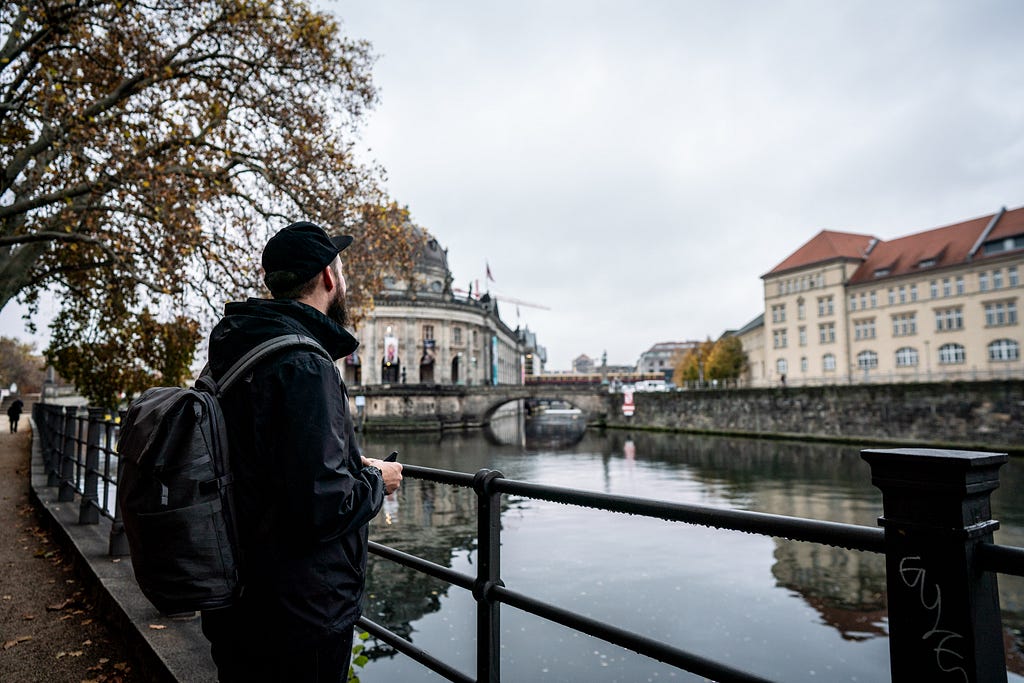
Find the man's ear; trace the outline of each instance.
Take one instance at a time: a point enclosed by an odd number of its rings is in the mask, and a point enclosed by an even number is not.
[[[329,263],[321,273],[324,279],[324,283],[325,289],[329,292],[333,292],[338,285],[338,282],[333,269]]]

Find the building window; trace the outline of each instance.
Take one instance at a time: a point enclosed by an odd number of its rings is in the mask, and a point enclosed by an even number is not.
[[[906,286],[900,286],[898,290],[899,302],[902,304],[907,302],[907,295]]]
[[[943,278],[943,296],[947,297],[951,296],[951,282],[949,278]]]
[[[936,328],[937,331],[943,331],[963,329],[963,318],[961,308],[957,308],[939,309],[935,310]]]
[[[807,346],[807,334],[805,325],[798,328],[799,342],[799,346]]]
[[[817,301],[818,307],[818,316],[821,317],[834,314],[834,302],[832,296],[827,296],[825,297],[818,297]]]
[[[863,351],[857,355],[857,362],[859,369],[866,370],[877,368],[878,364],[878,357],[876,352],[872,351]]]
[[[918,365],[918,354],[917,350],[911,347],[904,347],[896,350],[896,367],[910,367]]]
[[[893,336],[907,336],[916,334],[916,313],[896,315],[892,316],[893,324]]]
[[[860,308],[862,309],[866,309],[867,307],[867,294],[862,292],[860,295]]]
[[[805,309],[805,304],[803,298],[799,298],[797,302],[798,312],[798,318],[801,320],[805,319],[806,314]]]
[[[895,290],[894,288],[888,288],[888,301],[889,305],[894,305],[896,301]]]
[[[961,364],[965,363],[965,347],[959,344],[952,343],[943,345],[939,349],[939,363],[943,365],[954,364]]]
[[[777,323],[781,322],[785,322],[785,305],[783,304],[772,305],[772,322]]]
[[[1003,286],[1003,274],[1001,269],[997,270],[994,270],[992,274],[992,279],[993,289],[1001,289]]]
[[[781,358],[777,360],[777,373],[781,376],[786,374],[788,366],[786,360]]]
[[[876,335],[875,326],[875,319],[873,318],[857,320],[854,321],[855,340],[874,339]]]
[[[835,341],[835,323],[824,323],[819,325],[819,340],[821,344],[832,343]]]
[[[806,357],[801,357],[800,364],[801,372],[802,372],[806,373],[808,369],[808,361]]]
[[[983,292],[988,291],[989,287],[989,276],[987,272],[981,272],[978,277],[979,279],[979,291]]]
[[[434,340],[434,329],[433,325],[424,325],[422,329],[423,333],[423,340]]]
[[[910,285],[910,301],[916,302],[918,298],[918,289],[916,284]]]
[[[453,327],[452,331],[453,337],[453,344],[462,344],[462,327]]]
[[[873,308],[877,307],[877,296],[876,291],[871,291],[870,296],[870,304],[871,308]]]
[[[989,361],[1013,361],[1019,359],[1019,345],[1016,341],[1008,339],[1003,339],[992,342],[988,346]]]
[[[963,295],[965,292],[965,281],[963,276],[957,276],[956,281],[956,289],[957,295]]]
[[[986,326],[991,327],[997,326],[1014,325],[1017,323],[1017,311],[1015,301],[1007,301],[1003,302],[987,303],[984,305]]]
[[[1017,287],[1019,284],[1018,270],[1017,266],[1010,266],[1008,269],[1008,285],[1011,287]]]
[[[936,280],[932,280],[930,283],[930,295],[932,299],[938,298],[938,284]]]
[[[835,370],[836,366],[836,357],[832,354],[825,354],[823,357],[823,370],[827,372]]]
[[[787,337],[786,328],[773,330],[773,348],[785,348],[787,345]]]
[[[849,298],[849,311],[857,311],[857,294],[851,294]]]

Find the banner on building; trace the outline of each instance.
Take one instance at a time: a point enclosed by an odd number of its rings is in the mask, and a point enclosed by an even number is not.
[[[491,342],[492,379],[492,385],[498,385],[498,339],[496,335],[492,335]]]
[[[398,342],[397,337],[391,336],[384,336],[384,361],[386,365],[395,365],[398,361]]]

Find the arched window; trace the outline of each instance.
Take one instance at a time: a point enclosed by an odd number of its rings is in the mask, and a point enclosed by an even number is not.
[[[1019,359],[1019,345],[1016,341],[1009,339],[1001,339],[993,342],[988,345],[989,361],[1012,361]]]
[[[916,349],[911,347],[902,347],[896,351],[896,367],[910,367],[918,365],[918,353]]]
[[[857,355],[857,364],[860,369],[864,370],[877,368],[878,364],[878,356],[876,352],[872,351],[863,351]]]
[[[777,373],[780,375],[784,375],[787,373],[788,365],[786,359],[781,358],[777,360]]]
[[[944,365],[947,364],[961,364],[965,363],[965,348],[959,344],[951,343],[943,345],[939,349],[939,363]]]
[[[834,371],[836,368],[836,358],[834,354],[828,353],[823,356],[823,370],[827,372],[828,371]]]

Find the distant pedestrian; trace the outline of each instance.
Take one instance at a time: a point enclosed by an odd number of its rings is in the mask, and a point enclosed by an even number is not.
[[[16,433],[21,414],[23,410],[24,404],[20,398],[16,398],[9,407],[7,413],[10,420],[10,433]]]

